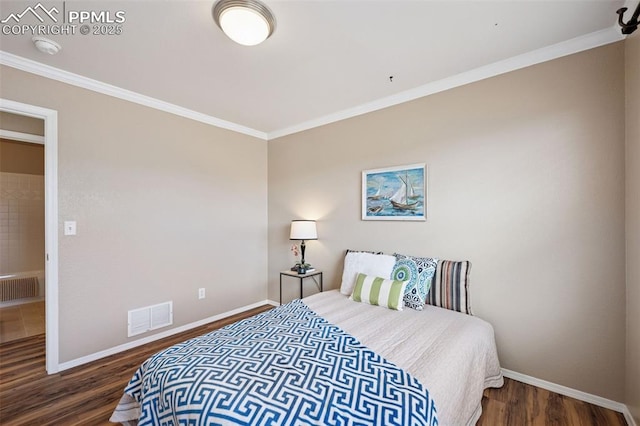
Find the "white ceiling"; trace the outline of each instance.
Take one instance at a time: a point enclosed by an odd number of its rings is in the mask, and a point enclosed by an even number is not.
[[[416,97],[513,68],[619,39],[616,10],[626,4],[624,0],[522,1],[422,1],[378,0],[324,1],[264,0],[276,16],[277,27],[272,37],[259,46],[247,47],[234,44],[214,24],[211,14],[213,1],[65,1],[43,1],[43,5],[76,10],[126,11],[121,35],[50,35],[64,47],[59,54],[51,57],[36,50],[28,35],[0,35],[0,50],[56,68],[103,82],[248,128],[272,137]],[[0,19],[21,11],[38,1],[1,1]],[[638,1],[627,0],[627,7],[634,8]]]

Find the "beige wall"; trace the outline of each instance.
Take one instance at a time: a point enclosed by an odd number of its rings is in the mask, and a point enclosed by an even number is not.
[[[625,40],[626,83],[626,236],[627,282],[626,309],[627,313],[626,356],[626,403],[637,424],[640,424],[640,110],[640,30]]]
[[[59,226],[59,269],[60,362],[64,362],[127,342],[127,310],[173,300],[174,328],[266,299],[267,247],[267,199],[266,142],[249,137],[2,66],[0,73],[0,97],[57,110],[59,129],[58,139],[59,221],[77,220],[77,236],[63,236]],[[197,300],[198,287],[206,288],[207,299]]]
[[[19,173],[39,175],[44,175],[44,145],[20,142],[2,139],[0,139],[0,172]]]
[[[2,111],[0,111],[0,129],[42,136],[44,133],[44,120],[31,117],[14,114]]]
[[[269,298],[278,299],[278,271],[290,265],[288,229],[291,218],[318,219],[318,240],[308,243],[307,258],[325,273],[327,288],[338,288],[345,248],[374,250],[473,261],[471,294],[475,314],[494,324],[501,361],[505,368],[618,401],[624,401],[625,290],[624,257],[624,48],[621,42],[507,74],[386,109],[274,140],[269,142]],[[428,168],[428,220],[424,222],[360,221],[361,170],[426,161]]]

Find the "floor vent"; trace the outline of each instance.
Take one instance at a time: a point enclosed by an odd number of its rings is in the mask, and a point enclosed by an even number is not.
[[[33,297],[37,297],[39,289],[38,281],[38,277],[20,277],[16,278],[6,278],[0,280],[0,301],[5,301]]]
[[[171,325],[173,321],[172,301],[133,310],[128,311],[128,337],[134,336],[146,332]]]

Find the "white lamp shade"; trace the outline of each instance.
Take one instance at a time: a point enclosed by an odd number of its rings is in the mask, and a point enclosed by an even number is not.
[[[317,233],[316,222],[311,220],[293,220],[291,223],[290,240],[317,240]]]

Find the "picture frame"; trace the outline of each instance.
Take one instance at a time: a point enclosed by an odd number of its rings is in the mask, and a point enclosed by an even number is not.
[[[367,170],[362,171],[362,220],[418,221],[426,221],[427,203],[427,168],[425,163],[407,165]]]

